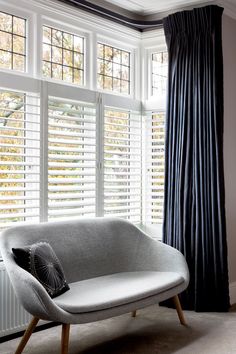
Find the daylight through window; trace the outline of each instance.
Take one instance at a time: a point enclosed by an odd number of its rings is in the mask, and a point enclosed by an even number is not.
[[[97,78],[97,86],[99,89],[103,89],[119,93],[126,94],[130,94],[130,53],[126,51],[113,47],[104,44],[98,43],[97,48],[98,53],[97,64],[98,71]]]
[[[26,21],[25,19],[1,12],[0,13],[0,68],[15,70],[23,72],[26,71]]]
[[[84,85],[84,40],[82,37],[49,27],[45,26],[43,28],[43,76],[76,84],[80,85]]]

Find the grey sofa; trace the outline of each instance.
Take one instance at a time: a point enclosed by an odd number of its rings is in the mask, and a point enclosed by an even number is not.
[[[8,229],[1,234],[0,241],[1,251],[6,268],[17,296],[23,307],[34,316],[16,352],[18,354],[22,352],[29,338],[39,319],[62,322],[62,354],[68,353],[68,345],[70,324],[79,324],[102,320],[129,312],[136,316],[136,310],[159,302],[169,298],[173,298],[181,324],[185,324],[183,315],[177,294],[185,290],[188,285],[189,279],[188,267],[182,254],[175,249],[160,242],[154,240],[146,235],[131,223],[117,218],[95,218],[75,221],[46,223],[29,226],[20,226]],[[41,284],[30,274],[16,264],[11,251],[13,247],[21,247],[42,240],[49,242],[62,264],[66,278],[70,286],[70,290],[52,300]]]

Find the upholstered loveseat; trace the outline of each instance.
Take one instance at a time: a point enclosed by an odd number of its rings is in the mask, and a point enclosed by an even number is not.
[[[22,352],[29,338],[39,319],[62,322],[62,353],[68,353],[69,330],[71,324],[79,324],[101,320],[131,312],[135,316],[136,310],[173,297],[181,324],[185,323],[179,300],[177,295],[187,288],[189,277],[188,268],[183,256],[179,251],[149,237],[128,221],[115,218],[94,218],[75,221],[52,222],[29,226],[20,226],[9,229],[2,233],[0,239],[1,251],[6,268],[17,296],[23,307],[34,316],[16,352],[18,354]],[[53,299],[48,294],[36,278],[16,264],[12,252],[12,248],[25,246],[43,240],[50,244],[61,262],[70,290]]]

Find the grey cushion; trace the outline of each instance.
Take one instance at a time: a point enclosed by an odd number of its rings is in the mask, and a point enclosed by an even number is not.
[[[162,292],[184,283],[184,278],[177,273],[171,272],[140,271],[138,272],[123,272],[94,278],[72,283],[70,285],[70,291],[61,295],[55,299],[55,303],[62,309],[71,313],[82,313],[101,310],[125,304],[145,298]]]

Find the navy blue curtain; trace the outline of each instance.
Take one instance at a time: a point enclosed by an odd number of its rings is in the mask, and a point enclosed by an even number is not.
[[[184,308],[199,311],[228,311],[229,305],[227,256],[223,162],[223,74],[222,41],[221,34],[223,8],[213,5],[171,15],[164,19],[164,29],[168,48],[169,60],[168,93],[166,123],[165,186],[164,211],[163,241],[168,244],[180,250],[186,258],[190,272],[190,282],[188,290],[182,294],[181,299]]]

